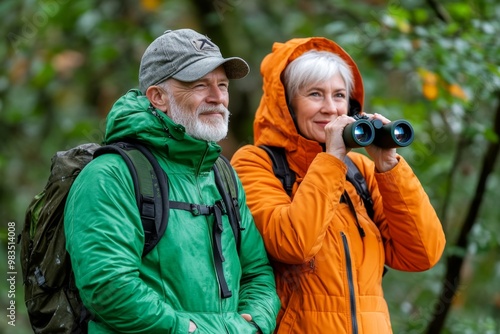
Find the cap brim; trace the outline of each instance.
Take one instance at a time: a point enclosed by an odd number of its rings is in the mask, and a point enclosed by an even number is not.
[[[180,70],[171,77],[182,82],[192,82],[200,79],[223,64],[228,79],[240,79],[246,76],[250,71],[248,64],[242,59],[238,57],[223,58],[215,57],[207,57],[191,64]]]

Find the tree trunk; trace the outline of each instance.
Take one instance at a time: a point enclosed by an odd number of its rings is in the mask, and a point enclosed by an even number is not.
[[[493,129],[497,136],[497,141],[489,143],[488,148],[484,157],[481,173],[476,188],[475,195],[470,205],[468,213],[463,224],[458,238],[453,248],[461,250],[460,253],[455,252],[447,258],[447,268],[444,280],[441,294],[434,307],[433,318],[428,327],[426,333],[431,334],[440,333],[443,328],[452,303],[460,284],[460,274],[466,252],[467,244],[467,238],[477,218],[482,200],[486,189],[487,180],[494,168],[495,162],[499,154],[500,148],[500,102],[499,103],[496,110]],[[497,95],[500,101],[500,92]]]

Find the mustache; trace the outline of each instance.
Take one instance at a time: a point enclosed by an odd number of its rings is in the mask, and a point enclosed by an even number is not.
[[[219,113],[225,116],[229,116],[230,114],[230,112],[224,105],[220,104],[215,106],[211,105],[201,105],[197,110],[197,114],[199,115],[205,113]]]

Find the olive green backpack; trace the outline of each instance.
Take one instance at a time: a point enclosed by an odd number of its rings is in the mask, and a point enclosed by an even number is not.
[[[193,206],[189,203],[168,201],[168,178],[147,148],[139,143],[122,142],[104,146],[92,143],[84,144],[66,151],[57,152],[52,159],[51,172],[44,190],[34,197],[27,210],[23,229],[19,237],[23,280],[25,291],[25,301],[31,325],[35,333],[87,333],[87,322],[93,317],[83,305],[76,287],[69,255],[66,250],[66,241],[64,231],[64,207],[72,184],[82,169],[94,158],[103,154],[113,153],[122,156],[128,167],[134,183],[136,199],[145,234],[144,256],[155,247],[167,228],[169,209],[191,210]],[[237,188],[234,172],[227,159],[221,156],[213,167],[218,189],[227,209],[222,214],[227,214],[239,247],[240,225]],[[214,214],[207,209],[205,214]]]

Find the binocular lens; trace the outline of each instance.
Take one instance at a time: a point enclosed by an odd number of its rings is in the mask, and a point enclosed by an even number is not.
[[[348,147],[362,147],[370,145],[373,141],[375,136],[375,132],[373,127],[369,121],[365,119],[359,119],[355,122],[347,125],[343,133],[343,137],[344,141]]]
[[[400,144],[406,144],[408,141],[413,139],[413,133],[407,124],[403,123],[401,123],[394,127],[393,138]]]
[[[354,135],[357,141],[364,143],[370,140],[371,134],[371,130],[367,125],[363,123],[355,127],[354,131]]]
[[[376,137],[374,141],[374,144],[380,147],[387,148],[404,147],[409,145],[413,142],[414,136],[414,132],[412,127],[408,121],[402,120],[397,120],[385,125],[381,128],[377,130]]]

